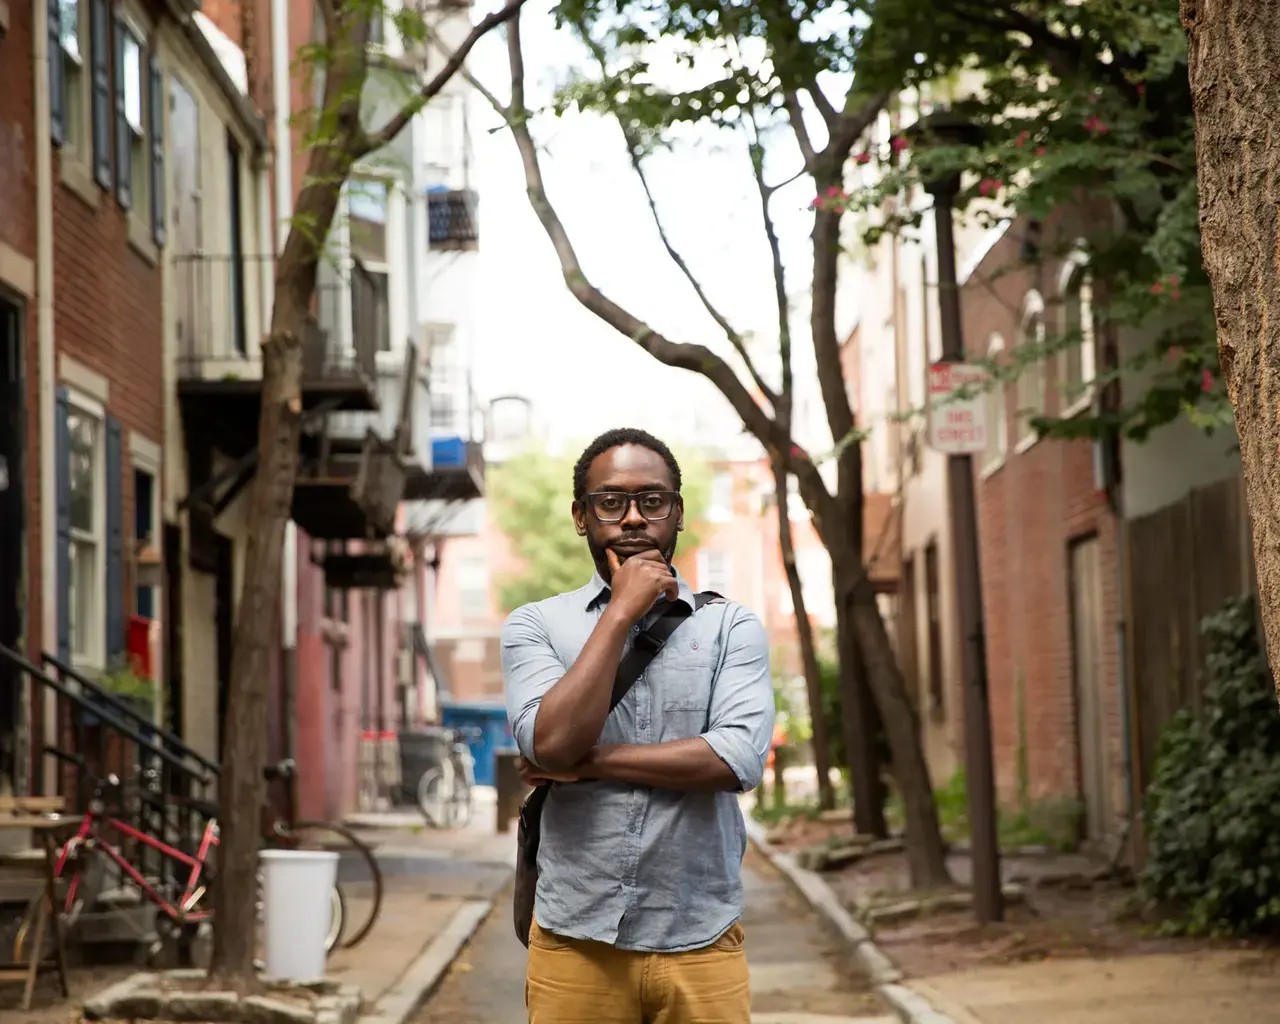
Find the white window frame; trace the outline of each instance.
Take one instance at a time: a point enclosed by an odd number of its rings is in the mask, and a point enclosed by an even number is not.
[[[138,69],[138,125],[129,124],[131,134],[129,236],[131,244],[153,261],[156,255],[151,226],[151,157],[149,125],[150,115],[150,71],[148,57],[152,35],[149,24],[131,0],[124,0],[119,6],[120,15],[128,35],[137,47]],[[113,146],[117,140],[115,128],[115,107],[110,112]],[[116,72],[114,36],[111,51],[112,74]],[[116,174],[119,169],[117,159]]]
[[[722,470],[714,473],[712,477],[707,514],[708,521],[719,523],[727,522],[732,518],[733,506],[734,481],[732,471]],[[718,494],[718,490],[727,492]]]
[[[87,533],[73,527],[69,528],[70,562],[74,568],[76,544],[94,546],[94,557],[92,562],[94,591],[87,623],[78,623],[78,595],[73,595],[69,627],[72,668],[98,674],[106,669],[106,639],[105,635],[107,538],[106,533],[106,413],[102,404],[78,392],[68,389],[68,410],[94,421],[93,528]],[[77,650],[76,635],[78,628],[85,629],[83,650]],[[65,457],[70,458],[69,448]]]
[[[1065,333],[1068,295],[1072,280],[1078,273],[1082,275],[1080,290],[1080,328],[1081,338],[1079,342],[1082,391],[1074,400],[1068,396],[1067,363],[1068,350],[1064,349],[1059,358],[1059,375],[1065,407],[1060,415],[1065,419],[1078,415],[1091,407],[1095,398],[1096,360],[1096,343],[1093,300],[1093,278],[1087,256],[1080,243],[1064,264],[1059,278],[1058,287],[1062,308],[1062,326]]]
[[[152,477],[151,518],[153,533],[151,543],[157,552],[161,552],[163,524],[162,519],[162,498],[161,459],[156,458],[149,449],[160,451],[159,446],[143,436],[131,434],[129,448],[131,468],[136,482],[136,474],[140,472]],[[134,536],[136,520],[136,505],[138,497],[135,487],[134,497],[135,507],[134,522],[129,523],[127,533],[132,551],[132,561],[136,573],[138,549],[138,539]],[[155,622],[161,619],[161,595],[159,586],[152,585],[146,588],[152,592],[152,599]],[[140,588],[136,579],[132,580],[134,593]]]
[[[997,373],[992,373],[984,399],[988,437],[995,439],[995,444],[985,454],[980,476],[984,478],[996,472],[1004,463],[1007,456],[1009,440],[1006,397],[1005,393],[1006,383]],[[999,333],[993,331],[988,340],[986,356],[992,364],[998,364],[1006,350],[1004,339]]]
[[[76,47],[79,53],[72,55],[60,37],[59,44],[59,55],[63,63],[64,93],[64,143],[62,148],[64,161],[69,157],[84,165],[86,171],[89,158],[90,140],[91,70],[84,59],[91,44],[91,32],[89,20],[89,0],[75,0],[76,20]],[[65,4],[60,4],[60,12],[63,17],[68,13]],[[74,106],[69,100],[74,95]]]
[[[455,436],[462,432],[462,418],[465,414],[465,390],[457,378],[465,379],[458,357],[458,333],[456,325],[442,322],[432,322],[423,326],[424,348],[422,355],[428,366],[429,393],[431,400],[429,420],[430,431],[433,436]],[[447,373],[442,384],[438,377],[435,357],[438,334],[448,338],[447,351],[450,356],[443,368]],[[438,423],[435,399],[441,393],[446,394],[452,403],[449,423]]]
[[[1039,439],[1037,433],[1029,426],[1034,415],[1045,415],[1045,360],[1039,357],[1034,363],[1019,364],[1015,390],[1016,401],[1015,416],[1017,442],[1013,451],[1019,455],[1035,445]],[[1020,318],[1017,344],[1020,348],[1025,342],[1027,328],[1034,318],[1039,318],[1039,330],[1036,344],[1043,345],[1046,335],[1044,300],[1038,291],[1033,290],[1028,292],[1024,299]],[[1035,397],[1034,407],[1024,403],[1024,390],[1027,386],[1026,379],[1034,383]]]
[[[392,370],[402,367],[407,329],[405,311],[407,307],[406,283],[395,254],[405,251],[405,197],[395,177],[368,167],[357,167],[344,186],[344,205],[348,227],[347,234],[348,257],[346,305],[350,308],[350,276],[354,269],[355,252],[352,248],[349,227],[351,217],[350,190],[352,183],[361,182],[381,184],[386,190],[384,237],[384,259],[379,262],[365,262],[364,269],[387,278],[387,309],[388,349],[376,352],[377,365]],[[353,335],[349,340],[351,349],[355,349],[355,339]]]
[[[697,553],[697,587],[699,591],[712,590],[727,598],[732,589],[733,575],[732,555],[726,550],[702,548]],[[723,565],[714,571],[711,562],[713,557],[723,559]]]

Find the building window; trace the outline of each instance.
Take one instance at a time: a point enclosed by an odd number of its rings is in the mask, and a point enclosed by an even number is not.
[[[366,283],[372,286],[374,309],[387,310],[389,302],[389,270],[387,232],[389,200],[389,184],[384,181],[355,178],[348,185],[349,233],[352,256],[362,264]],[[378,316],[375,327],[377,352],[390,351],[390,325],[386,315]],[[353,285],[353,308],[360,302]]]
[[[150,154],[148,150],[144,117],[144,69],[142,35],[131,23],[120,19],[115,23],[120,34],[118,73],[121,77],[118,86],[123,98],[123,131],[118,137],[118,143],[128,145],[128,185],[131,209],[141,217],[145,218],[149,209],[148,187],[150,172]],[[117,173],[124,173],[122,164]]]
[[[59,0],[59,27],[64,83],[64,152],[69,152],[80,158],[87,158],[85,116],[88,104],[88,81],[84,69],[86,29],[83,17],[87,4],[82,5],[78,0]]]
[[[1019,448],[1024,449],[1034,443],[1037,437],[1032,421],[1045,413],[1044,343],[1045,339],[1044,304],[1038,293],[1031,292],[1025,301],[1019,343],[1017,386],[1017,435]]]
[[[157,533],[159,490],[156,484],[156,475],[149,470],[134,469],[134,549],[135,565],[141,565],[143,552],[158,552],[159,537]],[[135,611],[138,616],[148,619],[157,619],[159,605],[155,586],[135,584]]]
[[[489,572],[487,560],[481,557],[469,557],[460,561],[458,568],[459,611],[463,621],[487,621],[490,615],[490,601]]]
[[[928,677],[929,709],[936,715],[944,714],[943,653],[942,649],[943,637],[941,618],[939,554],[936,541],[930,541],[925,551],[926,603],[928,651]]]
[[[1004,350],[1004,341],[999,335],[993,334],[988,343],[987,355],[992,367],[992,374],[984,396],[986,427],[986,449],[983,462],[984,471],[989,472],[999,467],[1003,462],[1007,451],[1008,435],[1006,417],[1004,382],[997,373]]]
[[[1063,389],[1064,414],[1073,414],[1088,406],[1092,398],[1091,384],[1095,373],[1095,339],[1092,300],[1092,283],[1088,269],[1081,259],[1076,258],[1069,262],[1064,274],[1063,293],[1063,347],[1060,359],[1060,373]]]
[[[830,559],[825,550],[818,547],[800,549],[796,554],[797,571],[800,577],[803,596],[807,613],[813,620],[825,627],[835,624],[835,603]]]
[[[70,406],[67,417],[69,474],[70,576],[69,598],[71,653],[76,664],[101,667],[105,659],[103,648],[105,549],[104,541],[105,519],[103,424],[99,417],[77,406]]]
[[[733,510],[733,478],[731,472],[717,472],[712,476],[710,500],[708,507],[708,519],[713,522],[725,522],[732,518]]]
[[[698,552],[697,563],[698,585],[699,591],[712,591],[727,597],[732,590],[732,570],[730,557],[727,552],[716,550],[702,550]]]
[[[458,423],[461,410],[455,337],[452,325],[435,324],[427,328],[427,348],[432,430],[439,432],[458,432]]]

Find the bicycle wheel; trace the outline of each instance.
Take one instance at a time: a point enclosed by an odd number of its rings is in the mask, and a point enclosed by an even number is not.
[[[453,785],[449,807],[451,827],[457,829],[466,828],[470,823],[474,810],[473,792],[471,787],[463,783]]]
[[[417,790],[418,807],[430,825],[435,828],[450,828],[450,780],[446,778],[446,772],[439,768],[430,768],[419,780]]]
[[[353,948],[365,939],[378,919],[383,900],[384,884],[381,868],[373,850],[344,825],[330,822],[305,820],[297,822],[286,831],[282,827],[279,833],[282,841],[297,849],[318,849],[338,852],[340,856],[339,868],[344,871],[344,902],[343,915],[349,934],[342,936],[341,948]],[[364,902],[366,897],[370,903],[362,916],[351,907],[352,902]],[[368,884],[369,892],[363,891]]]

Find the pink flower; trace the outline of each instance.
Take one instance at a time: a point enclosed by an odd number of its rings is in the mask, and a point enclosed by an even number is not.
[[[1044,156],[1047,151],[1046,147],[1041,146],[1036,149],[1036,156]]]
[[[1138,83],[1136,86],[1136,91],[1139,96],[1145,96],[1146,91],[1146,87],[1144,83]]]
[[[861,152],[855,158],[855,162],[860,165],[864,165],[870,162],[871,158],[871,154],[868,152]]]
[[[832,186],[828,188],[828,189],[826,194],[828,198],[833,198],[839,195],[841,190],[836,186]]]
[[[980,194],[986,197],[993,196],[997,194],[1002,186],[998,180],[987,178],[980,182],[978,187]]]
[[[1155,281],[1150,288],[1150,293],[1153,295],[1159,295],[1163,293],[1164,289],[1164,283],[1160,281]]]
[[[1018,148],[1022,148],[1028,140],[1030,134],[1028,130],[1024,130],[1015,138],[1015,144]]]
[[[1095,134],[1104,135],[1109,131],[1108,127],[1100,118],[1095,115],[1091,115],[1084,123],[1084,128],[1088,131]]]
[[[1180,291],[1175,288],[1170,293],[1170,298],[1174,301],[1178,301],[1180,298]]]
[[[790,455],[794,458],[802,458],[807,459],[808,457],[806,452],[802,447],[797,444],[793,444],[790,451]]]
[[[1170,274],[1168,280],[1170,287],[1176,289],[1180,283],[1180,277],[1176,274]]]
[[[894,153],[900,153],[908,148],[908,142],[906,138],[901,136],[893,138],[890,143],[891,148]]]
[[[1213,374],[1209,369],[1205,368],[1202,372],[1201,385],[1201,390],[1206,393],[1210,392],[1214,389],[1215,379]]]
[[[809,210],[816,210],[820,207],[821,203],[820,198],[816,197],[809,203]]]

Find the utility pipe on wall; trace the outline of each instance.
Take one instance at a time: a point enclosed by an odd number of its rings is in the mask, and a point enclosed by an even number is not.
[[[48,0],[32,0],[35,147],[37,199],[36,291],[39,469],[41,509],[47,510],[40,523],[41,565],[41,645],[48,650],[57,636],[57,566],[55,517],[48,512],[56,507],[54,441],[56,434],[54,393],[55,351],[53,312],[53,181],[51,123],[49,84]],[[56,704],[53,692],[45,692],[42,717],[43,747],[55,743]],[[50,757],[43,758],[40,773],[41,792],[52,795],[56,783],[55,765]]]

